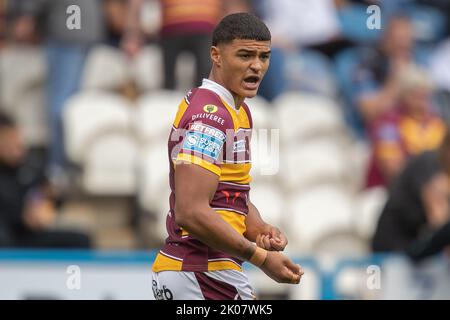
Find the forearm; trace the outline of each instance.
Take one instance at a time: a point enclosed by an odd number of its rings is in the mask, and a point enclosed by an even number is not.
[[[183,213],[186,218],[177,219],[177,223],[191,235],[208,246],[236,257],[242,260],[248,261],[255,251],[256,246],[239,233],[227,223],[213,210],[208,205],[194,210],[189,214]]]
[[[398,90],[393,82],[389,81],[382,89],[375,93],[368,96],[363,96],[360,100],[359,104],[359,108],[365,119],[365,120],[369,122],[373,120],[383,113],[391,107],[397,102],[398,94]]]
[[[244,235],[247,239],[253,242],[255,242],[258,235],[259,234],[264,233],[268,225],[264,222],[257,208],[250,202],[249,201],[248,208],[248,213],[247,215],[245,225],[246,223],[246,231]]]

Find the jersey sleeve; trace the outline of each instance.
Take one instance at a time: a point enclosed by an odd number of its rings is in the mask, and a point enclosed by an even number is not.
[[[234,132],[233,122],[229,113],[225,106],[222,105],[218,99],[208,99],[208,94],[204,97],[195,97],[190,103],[179,126],[183,129],[183,139],[178,153],[176,159],[176,163],[182,162],[186,162],[198,165],[220,176],[221,174],[221,165],[226,144],[227,136]]]

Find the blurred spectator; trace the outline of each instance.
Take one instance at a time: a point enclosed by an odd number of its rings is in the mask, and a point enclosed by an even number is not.
[[[76,232],[48,230],[55,220],[55,212],[50,189],[43,176],[30,164],[26,162],[26,152],[21,134],[11,119],[4,115],[0,114],[0,247],[18,247],[25,248],[29,247],[80,248],[90,248],[90,240],[86,235]]]
[[[431,234],[449,221],[450,215],[449,207],[450,185],[449,175],[450,171],[450,134],[448,130],[439,150],[425,152],[413,158],[392,185],[389,192],[389,197],[380,217],[373,240],[372,245],[374,251],[402,251],[408,248],[414,241],[428,238]]]
[[[22,0],[20,1],[11,1],[10,12],[14,17],[15,23],[21,26],[19,36],[26,37],[39,26],[45,42],[48,68],[48,105],[50,124],[50,140],[49,175],[52,183],[60,188],[68,187],[68,180],[65,169],[66,163],[63,140],[62,114],[65,103],[70,96],[77,92],[86,56],[91,46],[104,39],[104,24],[100,0]],[[80,22],[80,28],[69,28],[68,23],[78,18]],[[76,17],[77,11],[67,11],[70,6],[79,6],[80,17]]]
[[[215,26],[223,15],[230,11],[239,10],[244,7],[247,1],[243,0],[226,1],[216,0],[158,0],[159,2],[161,13],[161,26],[159,30],[159,40],[163,51],[164,69],[164,87],[167,89],[175,89],[177,85],[175,77],[176,63],[179,56],[182,52],[187,52],[193,54],[195,61],[196,68],[195,85],[200,85],[203,78],[208,76],[210,69],[210,36]],[[155,2],[156,0],[131,0],[131,9],[127,25],[127,34],[125,39],[136,39],[140,38],[138,29],[140,12],[143,7],[144,1],[150,1]]]
[[[223,13],[223,2],[220,0],[161,0],[162,12],[162,24],[160,32],[160,37],[164,60],[164,74],[165,78],[164,85],[165,89],[175,89],[176,85],[175,80],[175,69],[178,56],[183,52],[189,52],[194,55],[196,66],[196,71],[195,86],[201,84],[202,79],[208,76],[210,69],[210,57],[211,33],[221,17]]]
[[[355,95],[355,101],[360,113],[367,124],[373,122],[378,116],[391,109],[397,104],[400,90],[399,76],[410,64],[415,63],[413,51],[415,46],[413,38],[413,29],[410,20],[405,16],[395,16],[389,21],[381,43],[378,48],[368,48],[365,53],[363,60],[356,70],[354,82],[356,92]]]
[[[306,1],[284,0],[266,0],[264,9],[264,18],[271,32],[273,39],[272,44],[275,46],[284,50],[299,50],[299,47],[325,45],[331,43],[339,36],[340,32],[339,22],[333,0],[310,0]]]
[[[347,41],[340,37],[340,28],[336,8],[333,0],[310,0],[306,1],[284,0],[266,0],[255,4],[255,9],[261,15],[271,31],[272,37],[271,59],[270,66],[260,87],[259,94],[267,99],[272,100],[284,91],[289,89],[286,73],[288,71],[293,73],[300,72],[300,70],[291,70],[288,61],[296,61],[300,63],[306,63],[299,54],[305,48],[313,49],[327,55],[331,56],[347,45]],[[301,77],[306,77],[304,73]]]
[[[373,123],[369,131],[373,149],[372,160],[369,168],[367,186],[371,187],[381,185],[386,186],[403,168],[408,158],[424,151],[437,148],[441,142],[445,131],[444,121],[433,111],[431,100],[432,86],[426,72],[418,67],[411,65],[402,71],[397,80],[399,105],[394,110],[388,111]]]
[[[127,29],[127,19],[129,6],[127,0],[103,0],[103,10],[105,18],[106,31],[107,35],[107,43],[111,45],[116,47],[120,47],[121,42],[122,38],[128,30]]]
[[[108,44],[119,47],[133,59],[139,52],[146,39],[155,40],[159,39],[160,44],[163,51],[164,69],[164,87],[168,89],[175,89],[178,85],[175,73],[178,58],[181,53],[185,52],[193,54],[196,67],[195,82],[201,83],[202,79],[208,75],[210,68],[209,50],[210,46],[210,34],[220,18],[231,13],[251,11],[251,0],[230,0],[226,1],[216,0],[201,1],[197,0],[171,1],[161,0],[104,0],[104,7],[108,36]]]
[[[103,10],[105,18],[106,34],[106,42],[114,47],[119,48],[131,58],[134,58],[144,43],[144,39],[140,16],[139,17],[141,7],[144,0],[103,0]]]

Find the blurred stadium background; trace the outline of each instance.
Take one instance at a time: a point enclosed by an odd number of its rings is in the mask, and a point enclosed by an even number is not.
[[[273,33],[273,52],[270,72],[261,87],[259,96],[248,101],[254,118],[252,199],[265,219],[285,231],[289,240],[287,254],[305,267],[306,273],[302,285],[295,287],[276,284],[254,268],[246,267],[260,298],[317,299],[450,298],[448,258],[438,257],[416,267],[400,254],[372,254],[371,241],[388,194],[386,184],[368,188],[366,179],[373,153],[374,142],[366,132],[367,123],[357,101],[361,94],[357,75],[370,50],[380,49],[389,19],[400,13],[411,21],[414,54],[433,82],[434,106],[443,121],[447,120],[450,87],[449,2],[444,0],[424,1],[403,0],[377,1],[317,0],[260,0],[204,1],[188,0],[182,1],[128,0],[0,0],[0,112],[14,119],[23,135],[27,148],[27,163],[45,175],[52,189],[50,217],[43,227],[49,230],[74,230],[90,236],[90,250],[64,250],[60,247],[46,248],[12,244],[0,250],[0,299],[48,298],[53,299],[152,299],[149,270],[156,251],[165,238],[165,217],[168,207],[167,136],[179,102],[200,76],[192,52],[182,52],[176,59],[173,84],[163,64],[177,47],[166,43],[176,34],[176,44],[193,36],[209,36],[210,26],[224,14],[242,11],[254,12],[266,21]],[[66,10],[72,3],[81,7],[81,30],[56,30],[73,13]],[[365,24],[372,13],[365,10],[373,4],[381,7],[381,29],[369,29]],[[176,30],[171,19],[202,20],[203,28]],[[82,286],[80,290],[70,290],[68,283],[73,265],[80,266]],[[266,148],[273,132],[279,139],[279,151]],[[200,41],[195,46],[208,54],[208,46]],[[137,31],[133,11],[137,8],[139,15]],[[170,6],[180,6],[175,19]],[[8,207],[0,207],[0,222]]]

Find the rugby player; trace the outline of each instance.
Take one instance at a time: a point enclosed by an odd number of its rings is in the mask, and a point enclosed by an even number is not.
[[[225,17],[214,30],[211,49],[212,68],[208,79],[204,79],[201,86],[190,91],[180,104],[173,124],[168,143],[170,167],[170,210],[167,217],[167,230],[169,235],[164,246],[158,254],[152,268],[152,279],[153,291],[156,299],[256,299],[246,275],[242,271],[242,262],[247,261],[255,265],[277,282],[299,284],[303,269],[281,253],[288,242],[284,234],[277,228],[265,223],[250,199],[250,143],[252,124],[251,112],[243,99],[256,96],[260,82],[269,66],[271,35],[265,24],[255,16],[247,13],[237,13]]]

